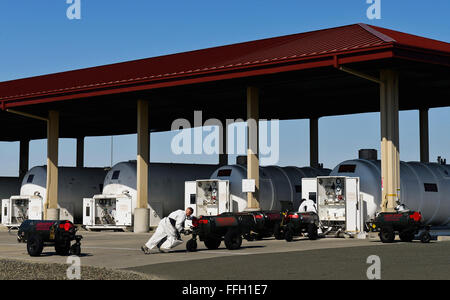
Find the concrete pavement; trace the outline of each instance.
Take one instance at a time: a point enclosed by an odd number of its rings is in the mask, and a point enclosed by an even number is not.
[[[115,232],[79,232],[83,235],[81,263],[85,265],[113,268],[127,268],[155,264],[224,257],[295,251],[302,251],[315,249],[330,248],[353,247],[369,245],[373,242],[366,240],[324,239],[313,241],[306,239],[299,240],[289,243],[283,240],[279,241],[273,239],[267,240],[248,242],[244,240],[241,249],[234,251],[228,251],[223,242],[218,250],[208,250],[202,242],[198,242],[198,252],[190,253],[185,251],[185,243],[179,246],[169,253],[158,253],[144,256],[140,248],[149,238],[151,234],[142,234]],[[17,243],[15,235],[11,235],[6,232],[0,232],[0,258],[9,258],[48,263],[65,263],[66,259],[55,254],[52,247],[45,248],[42,257],[30,257],[26,251],[26,245]],[[186,242],[188,237],[183,237]]]
[[[367,257],[372,254],[381,255],[383,270],[386,279],[402,278],[407,274],[414,276],[423,276],[417,279],[449,278],[450,263],[449,258],[450,242],[433,242],[425,245],[419,242],[407,243],[383,244],[377,240],[337,239],[330,238],[313,241],[306,239],[298,239],[290,243],[273,239],[249,242],[244,240],[241,250],[228,251],[223,244],[216,250],[207,250],[202,242],[198,243],[198,252],[190,253],[185,251],[184,243],[170,253],[161,253],[144,255],[139,248],[149,239],[150,234],[141,234],[114,232],[80,232],[83,236],[81,262],[83,266],[93,266],[117,269],[125,269],[155,275],[159,278],[176,279],[365,279],[365,273],[368,266],[366,262]],[[24,261],[47,263],[66,263],[67,258],[56,255],[53,248],[45,248],[42,257],[29,257],[26,251],[26,245],[17,243],[15,235],[0,231],[0,258],[17,259]],[[190,270],[196,270],[195,274]]]

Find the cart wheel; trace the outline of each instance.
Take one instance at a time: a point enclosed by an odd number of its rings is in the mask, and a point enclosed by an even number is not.
[[[59,243],[55,243],[55,250],[58,255],[65,256],[69,255],[69,253],[71,249],[70,245],[70,241],[63,241]]]
[[[230,228],[225,235],[224,239],[226,247],[229,250],[235,250],[240,248],[242,243],[242,238],[240,232],[236,229],[232,229]]]
[[[284,234],[279,223],[277,223],[276,225],[275,223],[274,230],[274,235],[275,239],[280,240],[284,239]]]
[[[30,236],[27,242],[27,251],[30,256],[40,256],[41,252],[42,254],[44,244],[42,239],[41,237],[37,235]]]
[[[293,239],[293,231],[288,229],[286,233],[285,234],[285,239],[287,242],[291,242]]]
[[[408,231],[404,231],[399,234],[399,236],[401,241],[404,242],[412,242],[414,238],[415,235],[414,232]]]
[[[255,240],[255,238],[253,234],[247,234],[243,237],[248,241],[251,242]]]
[[[191,239],[187,242],[186,247],[187,251],[190,252],[195,252],[197,249],[197,243],[195,239]]]
[[[308,238],[311,240],[317,240],[318,236],[318,229],[316,225],[314,224],[308,224],[307,232],[308,234]]]
[[[394,242],[395,237],[395,233],[394,233],[393,229],[389,228],[382,228],[380,234],[379,233],[380,240],[384,243],[390,243]]]
[[[209,249],[212,250],[218,249],[221,243],[221,239],[214,237],[207,237],[204,242],[205,246]]]
[[[427,231],[426,231],[422,233],[420,237],[420,239],[422,243],[429,243],[431,239],[431,236],[429,232]]]

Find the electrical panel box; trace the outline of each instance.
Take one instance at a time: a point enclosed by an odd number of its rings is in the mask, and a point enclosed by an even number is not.
[[[2,217],[2,224],[8,227],[16,227],[20,226],[22,222],[29,219],[32,220],[43,220],[43,199],[39,196],[13,196],[9,199],[2,199],[2,209],[1,213]]]
[[[132,213],[131,198],[125,196],[121,197],[102,195],[98,195],[93,198],[87,198],[83,199],[83,224],[89,229],[124,229],[124,227],[132,226]]]
[[[192,207],[194,210],[194,215],[197,216],[217,215],[226,212],[230,212],[232,208],[230,206],[230,197],[229,180],[198,180],[196,181],[189,181],[185,183],[185,207]]]
[[[316,202],[320,222],[325,229],[340,229],[349,233],[356,233],[364,231],[365,215],[365,208],[367,207],[360,195],[360,182],[358,177],[343,177],[324,176],[315,178],[302,178],[302,198],[312,200]]]

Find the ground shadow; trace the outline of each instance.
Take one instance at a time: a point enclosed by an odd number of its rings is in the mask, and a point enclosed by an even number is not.
[[[428,243],[424,243],[419,240],[414,240],[410,242],[398,240],[394,240],[393,242],[388,243],[384,243],[380,240],[379,239],[377,240],[370,240],[371,243],[375,243],[388,245],[397,244],[432,244],[437,242],[437,239],[433,239],[429,242]]]
[[[220,247],[216,249],[208,249],[206,248],[198,249],[193,253],[198,252],[203,252],[223,250],[225,251],[238,252],[247,249],[251,249],[264,248],[267,246],[261,245],[256,245],[254,246],[244,246],[234,250],[229,250],[225,247]],[[169,252],[165,252],[168,254],[173,253],[184,253],[189,252],[185,249],[179,249],[177,250],[173,250]]]
[[[55,252],[44,252],[39,256],[42,257],[48,257],[57,256],[64,257],[68,257],[71,255],[60,255]],[[88,253],[82,253],[77,257],[89,257],[93,256],[92,254]]]
[[[325,239],[327,238],[318,238],[314,240],[312,240],[307,237],[297,237],[293,238],[293,240],[287,243],[292,243],[304,241],[316,241],[320,240]]]

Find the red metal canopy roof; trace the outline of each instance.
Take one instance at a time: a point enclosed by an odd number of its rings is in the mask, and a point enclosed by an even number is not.
[[[450,66],[450,44],[383,28],[361,24],[355,24],[346,26],[248,42],[187,52],[120,63],[59,73],[10,81],[0,83],[0,99],[2,108],[62,100],[143,90],[242,77],[277,73],[294,70],[298,70],[395,57]]]

